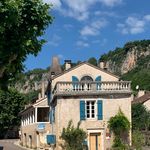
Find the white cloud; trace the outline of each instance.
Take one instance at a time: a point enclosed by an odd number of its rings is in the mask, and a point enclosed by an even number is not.
[[[52,3],[56,9],[60,11],[60,13],[64,15],[64,16],[68,16],[76,19],[80,21],[81,21],[85,20],[89,18],[90,10],[91,7],[96,4],[101,5],[99,4],[104,4],[105,6],[112,7],[116,5],[121,3],[123,1],[121,0],[42,0],[47,3]]]
[[[150,21],[150,15],[145,15],[144,18],[146,21]]]
[[[81,35],[84,36],[94,36],[99,34],[101,28],[105,27],[107,24],[108,23],[104,20],[100,20],[93,22],[89,25],[86,25],[85,28],[84,26],[80,32]]]
[[[150,15],[146,15],[144,16],[140,19],[136,17],[129,16],[125,21],[126,22],[117,24],[118,30],[119,31],[123,34],[136,34],[144,32],[147,24],[150,22]]]
[[[60,0],[43,0],[44,3],[52,4],[55,9],[56,9],[60,8],[62,4]]]
[[[77,41],[76,45],[80,47],[88,47],[89,45],[90,44],[84,41]]]
[[[122,0],[100,0],[100,2],[107,6],[112,7],[122,3]]]
[[[61,37],[55,34],[54,34],[50,40],[47,44],[52,46],[56,46],[54,47],[58,46],[61,40]]]

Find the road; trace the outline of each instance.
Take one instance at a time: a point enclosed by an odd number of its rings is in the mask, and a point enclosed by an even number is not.
[[[13,143],[15,142],[19,139],[15,140],[17,139],[6,139],[4,140],[0,140],[0,146],[3,146],[3,150],[25,150],[25,149],[18,146]],[[1,149],[0,148],[0,150],[1,150]]]

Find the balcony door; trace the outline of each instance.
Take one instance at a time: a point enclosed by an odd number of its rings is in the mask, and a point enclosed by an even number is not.
[[[90,139],[89,137],[90,142],[89,140],[90,147],[90,150],[101,150],[102,149],[101,146],[101,134],[99,133],[90,133]]]

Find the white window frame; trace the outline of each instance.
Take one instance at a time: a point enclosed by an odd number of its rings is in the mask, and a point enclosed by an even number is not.
[[[97,113],[97,106],[96,108],[97,101],[95,100],[86,100],[86,107],[85,105],[86,108],[85,109],[86,113],[85,111],[86,117],[86,119],[93,120],[91,119],[96,119]],[[89,117],[87,117],[87,102],[89,102],[90,103],[89,106]],[[94,117],[92,117],[92,104],[91,103],[94,102]]]

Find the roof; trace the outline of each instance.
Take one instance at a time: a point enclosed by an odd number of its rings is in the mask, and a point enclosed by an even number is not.
[[[33,108],[40,103],[45,100],[47,100],[47,97],[43,97],[45,98],[42,98],[38,100],[32,104],[29,104],[28,107],[27,105],[25,109],[20,112],[19,111],[19,115],[20,115],[32,108]]]
[[[74,67],[69,68],[71,69],[66,70],[59,74],[54,76],[54,77],[51,78],[54,79],[62,75],[75,69],[85,64],[86,64],[94,68],[106,73],[111,75],[119,79],[120,77],[116,75],[115,75],[112,73],[106,70],[102,69],[99,67],[93,65],[87,62],[81,62],[81,63]]]
[[[147,93],[142,96],[137,98],[135,98],[132,102],[132,104],[139,103],[144,103],[149,100],[150,100],[150,93]]]

